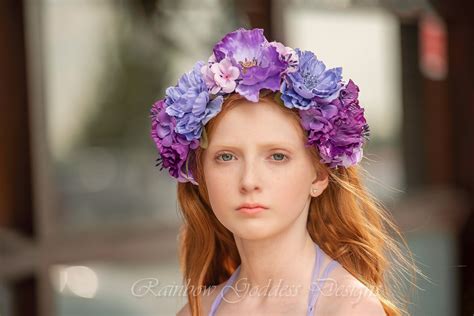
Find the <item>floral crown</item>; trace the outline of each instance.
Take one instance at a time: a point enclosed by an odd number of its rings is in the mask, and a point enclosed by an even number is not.
[[[323,162],[331,168],[346,167],[356,164],[362,159],[363,153],[362,145],[369,139],[369,127],[364,116],[364,109],[360,107],[358,100],[359,87],[350,79],[346,84],[342,79],[342,67],[327,69],[325,64],[316,57],[313,52],[289,48],[278,42],[270,42],[264,37],[262,28],[248,30],[241,28],[224,36],[214,47],[208,62],[198,61],[190,71],[182,75],[176,85],[167,88],[165,98],[155,102],[151,109],[151,135],[157,147],[160,156],[157,160],[157,166],[168,169],[171,176],[182,182],[191,182],[198,186],[188,166],[192,152],[199,147],[207,148],[206,123],[220,112],[224,99],[234,92],[253,102],[258,102],[260,95],[268,91],[275,92],[275,100],[283,106],[298,109],[302,127],[309,133],[306,147],[315,145]]]

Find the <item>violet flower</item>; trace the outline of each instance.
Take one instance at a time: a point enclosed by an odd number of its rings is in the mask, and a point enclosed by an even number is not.
[[[275,47],[269,44],[263,33],[263,29],[256,29],[248,30],[241,28],[228,34],[214,46],[213,50],[216,60],[219,62],[225,58],[231,59],[233,65],[239,68],[240,73],[239,82],[235,91],[249,100],[253,102],[258,102],[259,98],[259,93],[261,89],[268,89],[272,91],[277,91],[280,87],[281,74],[287,67],[287,63],[281,60]]]

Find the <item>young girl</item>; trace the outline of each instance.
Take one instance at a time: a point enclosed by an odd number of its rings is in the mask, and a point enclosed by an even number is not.
[[[312,52],[289,48],[277,42],[267,42],[261,29],[239,29],[228,34],[215,45],[208,63],[198,62],[191,71],[181,77],[177,85],[167,89],[165,98],[152,106],[152,135],[160,155],[157,163],[178,181],[178,198],[184,222],[180,236],[181,265],[187,290],[188,302],[177,315],[399,315],[405,312],[393,290],[397,283],[395,272],[416,269],[401,251],[390,233],[394,233],[403,240],[388,214],[361,184],[359,163],[363,156],[362,148],[369,136],[369,129],[358,100],[359,89],[353,81],[342,81],[342,68],[328,69]]]

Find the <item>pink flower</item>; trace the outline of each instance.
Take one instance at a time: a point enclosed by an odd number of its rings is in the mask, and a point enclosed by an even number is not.
[[[234,91],[236,87],[236,79],[239,77],[240,73],[239,69],[233,65],[231,61],[227,58],[223,59],[219,62],[217,62],[214,53],[209,58],[207,65],[202,66],[201,71],[205,83],[208,89],[211,94],[216,94],[221,91],[225,93],[230,93]]]
[[[211,94],[217,94],[221,89],[221,87],[217,85],[214,78],[215,74],[211,69],[212,65],[216,63],[216,59],[213,53],[208,59],[208,63],[201,68],[201,72],[203,76],[204,81],[208,89]]]
[[[240,72],[238,68],[234,66],[229,59],[225,58],[218,63],[214,63],[211,67],[211,70],[214,74],[214,79],[217,85],[221,88],[224,93],[230,93],[234,91],[236,86],[236,80],[239,76]]]

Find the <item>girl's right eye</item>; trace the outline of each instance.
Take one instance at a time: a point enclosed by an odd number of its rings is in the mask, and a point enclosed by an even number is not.
[[[226,153],[224,153],[219,155],[216,158],[219,160],[225,161],[229,161],[232,160],[232,154]],[[221,157],[224,159],[219,159]],[[228,158],[230,159],[227,159]]]

